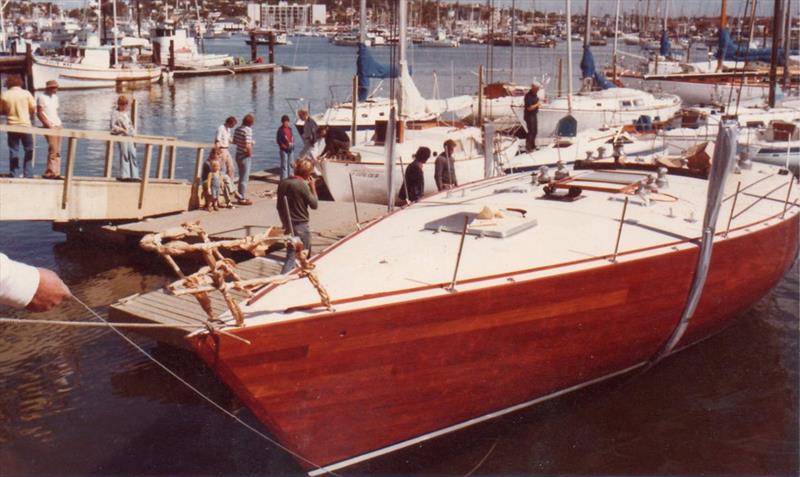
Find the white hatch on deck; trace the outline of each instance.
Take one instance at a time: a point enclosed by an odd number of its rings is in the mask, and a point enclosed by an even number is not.
[[[505,238],[537,226],[537,219],[527,216],[527,211],[520,209],[501,209],[494,212],[486,208],[480,212],[460,212],[426,223],[424,229],[439,232],[449,232],[461,234],[464,230],[465,218],[467,225],[465,233],[484,237]]]

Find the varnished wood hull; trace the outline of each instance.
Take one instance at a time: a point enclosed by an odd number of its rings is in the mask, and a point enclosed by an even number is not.
[[[350,312],[322,314],[317,318],[241,329],[240,334],[253,342],[249,346],[223,336],[218,344],[208,337],[195,339],[192,344],[205,361],[285,446],[308,460],[302,466],[331,464],[616,373],[648,360],[668,338],[679,318],[688,293],[698,249],[689,249],[583,271],[442,296]],[[710,271],[699,307],[680,346],[685,346],[719,331],[728,320],[757,301],[779,281],[798,254],[798,215],[770,227],[753,226],[750,234],[716,243]]]

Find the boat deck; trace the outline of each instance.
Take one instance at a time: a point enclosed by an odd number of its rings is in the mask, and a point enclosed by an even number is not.
[[[165,325],[164,329],[158,329],[155,333],[148,329],[148,335],[160,341],[185,348],[184,336],[192,330],[182,327],[186,325],[195,325],[202,329],[207,318],[205,312],[195,298],[191,295],[175,296],[162,289],[126,297],[111,305],[109,309],[109,319],[114,322],[147,323]],[[279,257],[271,256],[267,258],[255,258],[239,263],[236,268],[237,274],[243,279],[250,279],[279,273],[283,262]],[[210,293],[211,305],[215,313],[222,314],[228,310],[227,306],[219,293]],[[242,292],[233,290],[232,295],[239,301],[247,296]]]

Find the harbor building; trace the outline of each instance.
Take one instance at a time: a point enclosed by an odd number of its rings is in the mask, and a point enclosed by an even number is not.
[[[303,29],[315,25],[322,25],[326,23],[326,5],[322,4],[300,4],[294,3],[290,4],[284,1],[281,1],[276,4],[260,3],[250,3],[247,7],[247,13],[249,18],[259,27],[283,30]]]

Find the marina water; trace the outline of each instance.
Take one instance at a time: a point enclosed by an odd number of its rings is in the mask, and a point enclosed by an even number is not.
[[[724,332],[659,364],[647,374],[624,377],[540,405],[355,467],[343,473],[464,475],[481,463],[476,474],[703,474],[798,475],[798,268],[796,264],[779,285]],[[263,475],[303,473],[290,456],[221,414],[110,332],[103,329],[0,325],[0,475]],[[254,170],[277,165],[275,134],[281,114],[294,114],[287,98],[298,98],[315,113],[324,109],[333,92],[338,100],[349,98],[351,78],[355,71],[356,48],[337,47],[320,38],[294,38],[295,45],[276,47],[277,63],[311,66],[307,72],[182,79],[129,93],[137,100],[139,133],[211,143],[216,127],[228,116],[256,115]],[[55,270],[81,299],[100,311],[118,298],[164,286],[174,278],[158,259],[122,246],[99,245],[80,238],[68,241],[46,223],[0,222],[0,250],[15,259]],[[486,62],[486,47],[466,44],[457,49],[411,49],[409,56],[416,84],[426,97],[471,93],[477,89],[477,66]],[[261,429],[252,416],[194,355],[133,335],[139,344],[220,404]],[[59,92],[64,127],[106,131],[116,91]],[[558,58],[563,58],[566,78],[565,43],[553,49],[516,48],[515,73],[518,84],[549,76],[548,92],[555,92]],[[104,144],[81,144],[75,172],[100,174],[103,166]],[[207,51],[250,56],[242,38],[206,41]],[[72,301],[43,315],[52,319],[89,320],[89,314]],[[494,80],[509,79],[509,48],[494,48]],[[178,156],[178,176],[187,177],[193,172],[193,156]],[[47,146],[41,138],[37,145],[37,175],[43,170]],[[610,47],[593,48],[597,64],[608,64]],[[0,143],[0,173],[8,171],[5,134]],[[0,316],[30,317],[27,313],[0,308]],[[575,48],[574,67],[579,72],[580,48]],[[387,58],[389,51],[377,49],[377,56]]]

